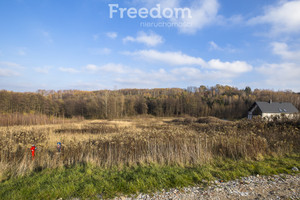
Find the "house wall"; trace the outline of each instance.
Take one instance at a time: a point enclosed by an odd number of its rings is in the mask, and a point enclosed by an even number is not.
[[[276,116],[281,117],[283,114],[284,113],[262,113],[262,117],[265,118],[271,118]],[[296,117],[298,115],[296,114],[284,114],[287,118],[292,119]]]

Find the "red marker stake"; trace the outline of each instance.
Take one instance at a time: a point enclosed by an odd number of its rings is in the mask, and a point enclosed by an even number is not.
[[[34,145],[31,147],[32,159],[33,160],[34,160],[36,147]]]

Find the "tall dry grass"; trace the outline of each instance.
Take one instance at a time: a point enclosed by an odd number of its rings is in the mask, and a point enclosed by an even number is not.
[[[61,117],[49,116],[43,114],[19,113],[9,113],[5,114],[0,114],[0,126],[6,126],[25,125],[27,126],[32,125],[39,125],[54,124],[71,123],[83,121],[84,119],[83,117],[79,116],[71,118],[65,118]]]
[[[98,166],[106,167],[135,165],[139,164],[156,163],[164,165],[175,165],[190,166],[205,163],[216,157],[260,159],[267,155],[280,155],[300,152],[300,120],[293,121],[269,122],[259,120],[231,122],[194,120],[174,120],[174,122],[157,118],[116,121],[87,121],[80,123],[65,124],[57,125],[0,127],[0,171],[12,176],[24,174],[31,171],[62,166],[70,166],[81,163],[92,163]],[[37,145],[36,158],[32,162],[29,148],[33,144]],[[55,146],[58,141],[62,142],[62,152],[58,153]]]

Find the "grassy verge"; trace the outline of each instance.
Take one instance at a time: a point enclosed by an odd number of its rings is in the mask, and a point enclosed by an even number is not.
[[[269,175],[283,173],[292,173],[291,169],[295,166],[300,167],[300,154],[291,156],[278,158],[271,158],[260,161],[253,161],[241,160],[237,161],[231,160],[216,159],[213,163],[200,166],[188,167],[151,165],[130,167],[121,169],[103,169],[95,167],[91,165],[78,165],[71,168],[49,169],[38,172],[22,177],[8,179],[0,183],[0,199],[52,199],[77,197],[95,199],[100,195],[105,198],[109,198],[123,194],[135,194],[139,192],[150,193],[164,188],[183,187],[192,185],[205,184],[207,180],[221,179],[225,181],[243,176],[247,176],[256,174]]]

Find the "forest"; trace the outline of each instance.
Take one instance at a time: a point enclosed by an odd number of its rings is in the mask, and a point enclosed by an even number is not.
[[[0,91],[0,114],[5,115],[14,113],[29,114],[41,114],[50,117],[70,118],[75,117],[83,117],[87,119],[107,119],[131,117],[139,115],[151,115],[159,117],[175,117],[188,115],[195,117],[213,116],[224,119],[239,119],[247,116],[247,111],[253,102],[258,101],[268,101],[271,99],[275,102],[291,102],[300,110],[300,94],[289,91],[283,91],[261,90],[257,89],[253,90],[249,87],[243,89],[239,89],[234,87],[218,85],[211,87],[202,86],[198,87],[189,87],[186,89],[175,88],[159,89],[131,89],[109,90],[90,91],[68,90],[61,90],[57,91],[49,90],[39,90],[36,92],[15,92],[3,90]]]
[[[300,118],[267,121],[256,117],[252,120],[240,119],[246,117],[248,108],[256,101],[292,102],[299,110],[300,104],[300,94],[291,91],[253,90],[249,87],[242,89],[226,86],[217,85],[213,87],[189,87],[185,89],[174,88],[170,89],[134,89],[87,91],[70,90],[60,91],[52,91],[40,90],[34,93],[22,92],[0,91],[0,199],[72,199],[77,198],[84,199],[111,198],[121,195],[129,195],[141,193],[150,193],[164,189],[186,187],[195,185],[208,186],[207,184],[219,180],[235,180],[241,177],[291,173],[294,166],[300,166],[300,122]],[[56,148],[58,143],[61,143],[60,149]]]

